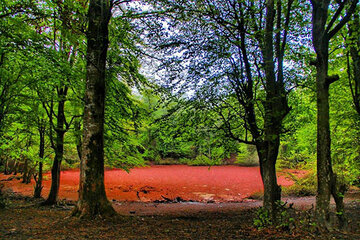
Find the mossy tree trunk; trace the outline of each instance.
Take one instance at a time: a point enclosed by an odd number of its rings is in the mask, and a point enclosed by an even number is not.
[[[262,41],[261,48],[264,64],[266,99],[263,104],[265,112],[264,115],[264,137],[262,141],[257,144],[258,153],[261,169],[261,174],[264,186],[264,195],[263,206],[269,213],[273,223],[276,223],[278,203],[281,199],[281,187],[277,184],[276,167],[276,162],[278,155],[280,143],[280,135],[282,131],[283,120],[290,110],[287,101],[287,94],[285,88],[283,72],[283,60],[285,52],[285,48],[287,32],[287,28],[289,24],[291,8],[293,1],[288,1],[286,6],[287,12],[283,20],[281,14],[283,6],[281,1],[268,0],[266,3],[266,20],[265,29]],[[286,29],[281,33],[282,28]],[[274,34],[274,28],[277,30]],[[276,61],[277,67],[275,65]]]
[[[111,4],[109,0],[91,0],[88,12],[88,21],[89,19],[87,34],[87,71],[83,125],[83,139],[80,170],[80,176],[79,199],[76,207],[72,214],[84,218],[92,218],[99,215],[104,216],[114,215],[115,211],[106,196],[104,181],[104,118],[105,92],[105,68],[108,44],[108,26],[111,15]]]
[[[318,185],[316,201],[316,214],[319,225],[331,229],[330,216],[330,196],[333,195],[338,209],[343,209],[343,203],[341,195],[338,191],[339,187],[335,186],[337,182],[332,168],[331,153],[331,143],[329,117],[329,85],[340,78],[337,76],[328,76],[329,44],[332,37],[349,21],[352,14],[355,10],[358,0],[338,2],[338,11],[332,17],[328,23],[328,11],[330,4],[330,0],[310,0],[313,8],[312,15],[312,38],[313,44],[316,54],[316,61],[312,63],[316,68],[317,113],[317,173]],[[341,10],[347,8],[347,13],[338,21]]]

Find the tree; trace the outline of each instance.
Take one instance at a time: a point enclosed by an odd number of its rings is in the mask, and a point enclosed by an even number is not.
[[[80,166],[80,176],[79,199],[76,207],[72,213],[82,218],[87,217],[93,217],[98,215],[107,216],[116,214],[106,196],[104,184],[104,119],[105,97],[105,80],[106,60],[108,45],[108,25],[111,17],[112,1],[108,0],[91,0],[88,11],[88,28],[86,33],[87,45],[87,54],[85,102],[83,124],[84,131],[83,136],[81,165]]]
[[[348,56],[348,61],[347,59],[348,64],[347,69],[348,67],[348,75],[351,92],[355,109],[360,117],[360,54],[359,56],[360,48],[360,31],[359,33],[360,26],[359,13],[353,15],[354,16],[348,27],[349,42],[348,47],[349,47]]]
[[[219,121],[218,127],[224,131],[227,137],[232,138],[242,143],[256,145],[264,187],[264,205],[275,222],[277,209],[277,204],[281,196],[281,190],[277,183],[275,167],[280,143],[280,136],[283,131],[283,121],[290,110],[287,101],[288,85],[290,85],[290,73],[284,71],[284,62],[287,58],[286,54],[289,32],[295,28],[296,22],[291,20],[295,14],[293,10],[297,5],[291,0],[285,2],[277,1],[215,1],[199,1],[190,2],[166,1],[157,1],[172,11],[169,18],[165,20],[166,24],[161,22],[154,26],[150,24],[151,42],[156,42],[156,36],[160,36],[155,49],[171,56],[165,64],[171,71],[165,75],[170,79],[175,79],[172,83],[184,83],[183,79],[188,80],[181,86],[173,87],[171,91],[183,93],[179,88],[183,87],[186,91],[193,86],[194,98],[198,97],[213,111],[218,113]],[[175,29],[171,32],[158,32],[159,27],[164,26],[169,29]],[[293,46],[297,45],[296,41],[292,41]]]
[[[34,190],[34,198],[39,198],[41,197],[41,193],[43,186],[42,187],[43,175],[43,162],[45,151],[45,141],[46,125],[46,121],[42,118],[39,117],[37,120],[39,137],[39,155],[38,168],[38,172],[34,174],[35,185]]]
[[[46,111],[49,120],[50,128],[49,128],[51,144],[55,154],[51,171],[51,188],[48,196],[43,205],[54,205],[57,201],[60,184],[61,165],[64,158],[64,144],[65,135],[70,129],[75,118],[81,117],[80,113],[69,116],[67,109],[70,94],[75,94],[74,89],[76,85],[84,86],[81,83],[82,60],[79,54],[81,48],[80,43],[82,39],[81,27],[81,23],[83,16],[80,10],[82,7],[82,1],[74,3],[59,1],[55,3],[48,3],[48,7],[53,13],[54,19],[48,19],[50,27],[45,30],[40,25],[38,28],[38,34],[48,38],[49,49],[43,50],[43,58],[38,61],[44,61],[44,57],[48,61],[48,65],[44,64],[44,69],[39,69],[38,74],[40,79],[36,82],[35,87],[43,107]],[[55,70],[50,70],[51,66]]]
[[[313,44],[316,54],[316,59],[313,63],[316,67],[316,80],[317,102],[317,170],[318,186],[316,202],[316,212],[318,220],[320,224],[329,228],[330,214],[330,194],[334,197],[337,207],[337,211],[342,215],[344,210],[343,203],[343,194],[345,190],[338,186],[336,176],[333,172],[331,158],[330,130],[329,121],[329,86],[340,78],[336,75],[332,76],[328,76],[329,52],[329,42],[350,19],[356,8],[358,0],[337,2],[338,7],[331,17],[329,14],[329,7],[335,10],[336,4],[331,6],[329,0],[324,1],[316,0],[312,0],[311,3],[313,8],[312,15],[312,38]],[[344,9],[346,9],[346,14],[338,21]],[[330,16],[330,22],[327,21]]]
[[[0,27],[1,36],[0,39],[0,122],[0,140],[6,145],[14,139],[8,131],[12,132],[17,126],[10,130],[13,122],[22,122],[21,124],[26,122],[22,115],[22,108],[24,101],[28,98],[29,91],[27,91],[27,87],[30,83],[28,76],[31,69],[29,66],[29,62],[32,58],[32,54],[42,41],[38,38],[32,26],[27,25],[27,21],[33,21],[26,16],[20,14],[20,16],[6,16],[6,21],[1,20]],[[2,150],[0,165],[3,160],[5,167],[5,172],[8,170],[6,166],[10,162],[18,161],[15,165],[19,165],[19,161],[14,157],[10,158],[6,157],[7,153]],[[25,179],[24,177],[25,182],[30,182],[27,173]],[[31,131],[27,129],[26,130],[31,136]],[[34,40],[29,42],[27,38]]]

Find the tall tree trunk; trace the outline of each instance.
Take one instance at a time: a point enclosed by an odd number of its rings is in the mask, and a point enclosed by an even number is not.
[[[34,176],[35,181],[34,194],[34,198],[39,198],[41,197],[41,193],[43,188],[42,184],[43,176],[43,163],[41,162],[39,162],[38,169],[38,175],[36,176]]]
[[[318,187],[316,201],[316,212],[317,218],[320,224],[329,228],[330,212],[331,180],[332,171],[330,145],[331,145],[329,119],[329,83],[327,82],[328,72],[328,49],[329,39],[325,30],[328,14],[328,9],[329,1],[318,1],[313,3],[313,29],[312,35],[314,48],[317,55],[316,64],[316,80],[317,102],[317,171]]]
[[[82,143],[81,132],[81,122],[82,121],[78,120],[74,123],[74,131],[76,147],[79,159],[80,161],[82,157],[81,156]]]
[[[24,165],[23,165],[24,167],[23,168],[22,183],[26,183],[27,182],[27,178],[29,170],[29,166],[28,159],[29,158],[25,157]]]
[[[56,203],[58,199],[58,196],[60,184],[60,177],[61,163],[63,159],[64,149],[64,137],[65,131],[64,127],[65,121],[64,109],[65,105],[65,101],[64,97],[66,96],[66,91],[62,92],[62,88],[60,94],[59,93],[60,99],[58,103],[57,125],[55,130],[56,134],[55,149],[55,155],[54,160],[51,171],[51,187],[50,192],[48,196],[43,205],[52,205]]]
[[[8,166],[9,162],[8,158],[5,159],[4,174],[7,175],[11,174],[9,171],[9,167]]]
[[[326,25],[329,17],[328,10],[330,4],[329,0],[322,1],[320,0],[310,0],[313,8],[312,15],[312,39],[317,58],[314,64],[316,68],[317,114],[317,175],[318,185],[316,201],[316,214],[319,225],[331,230],[330,217],[330,198],[332,193],[338,209],[343,209],[343,199],[338,191],[345,188],[339,186],[336,177],[333,172],[331,157],[331,142],[329,118],[329,85],[340,78],[337,76],[328,76],[329,44],[331,39],[349,20],[356,8],[357,0],[338,2],[340,9],[346,8],[345,4],[349,4],[346,15],[342,17],[336,26],[333,26],[339,17],[336,13]],[[343,216],[338,220],[343,221]]]
[[[19,163],[16,159],[14,165],[14,170],[13,175],[17,175],[19,166]]]
[[[271,219],[273,223],[276,223],[278,208],[278,203],[281,199],[281,189],[277,182],[276,170],[275,166],[278,153],[279,144],[273,143],[269,145],[262,142],[261,144],[257,144],[257,150],[259,158],[260,166],[260,170],[264,187],[264,193],[263,206],[268,212]]]
[[[261,171],[264,187],[264,197],[263,206],[269,213],[273,223],[276,223],[278,208],[278,203],[281,199],[281,187],[277,184],[276,167],[276,162],[278,155],[280,143],[280,137],[283,120],[290,110],[287,103],[287,95],[285,91],[285,87],[283,81],[283,74],[282,64],[284,52],[282,49],[280,38],[280,33],[276,33],[276,37],[274,42],[274,30],[275,16],[277,16],[277,27],[279,32],[281,29],[281,2],[278,2],[278,11],[276,14],[275,4],[275,0],[268,0],[266,3],[266,22],[262,48],[262,53],[264,62],[266,97],[264,104],[265,115],[264,118],[264,139],[258,147],[258,153],[261,167]],[[277,67],[278,75],[276,76],[274,59],[277,59],[278,65]],[[290,12],[292,1],[288,2],[288,11]],[[274,44],[277,53],[275,57]],[[286,33],[284,37],[286,40]]]
[[[360,118],[360,37],[358,31],[360,27],[359,18],[359,14],[355,14],[354,18],[352,22],[349,27],[350,48],[350,55],[352,60],[352,64],[351,65],[349,61],[348,63],[348,70],[350,87],[355,108]]]
[[[329,220],[329,215],[330,209],[329,209],[331,189],[331,179],[332,173],[330,145],[331,143],[330,135],[329,118],[329,90],[326,81],[327,71],[324,66],[318,66],[317,69],[316,81],[317,81],[317,127],[317,172],[318,186],[316,202],[316,209],[318,220],[321,224],[326,224]]]
[[[79,199],[73,214],[82,218],[91,218],[98,215],[105,216],[110,216],[116,214],[113,208],[106,196],[104,181],[104,116],[105,94],[105,67],[108,44],[108,26],[111,15],[111,8],[109,0],[91,0],[88,12],[88,17],[89,21],[87,35],[87,76],[85,96],[85,103],[83,124],[84,132],[83,136],[82,155],[80,170],[80,176]]]
[[[37,176],[34,176],[35,182],[34,194],[34,198],[39,198],[41,197],[41,193],[43,186],[42,187],[43,173],[43,166],[42,159],[44,158],[45,150],[45,124],[42,122],[40,122],[39,131],[40,140],[39,149],[39,159],[40,159],[38,167],[38,172]]]

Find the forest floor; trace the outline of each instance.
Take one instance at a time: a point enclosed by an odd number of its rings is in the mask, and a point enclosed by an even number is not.
[[[5,196],[7,207],[0,210],[0,239],[140,239],[254,239],[339,239],[349,239],[353,240],[360,239],[360,211],[359,192],[352,193],[347,197],[346,212],[350,221],[347,231],[341,231],[335,230],[331,232],[319,230],[311,220],[312,210],[306,210],[292,209],[288,211],[295,220],[290,223],[278,228],[265,228],[261,230],[254,227],[253,220],[260,204],[258,201],[239,203],[142,203],[131,203],[113,204],[119,215],[111,219],[81,220],[71,216],[72,202],[63,202],[51,207],[40,206],[41,199],[35,199],[12,193],[7,189]],[[303,202],[305,207],[312,208],[308,205],[315,199],[311,198],[289,198],[288,201]],[[159,210],[155,212],[149,210],[155,208]],[[147,212],[140,210],[149,208]]]
[[[112,219],[80,220],[70,215],[77,196],[78,176],[78,170],[73,170],[62,172],[60,195],[61,200],[58,205],[50,207],[40,206],[42,199],[32,199],[33,184],[23,184],[17,177],[0,174],[0,185],[4,185],[3,191],[6,205],[6,209],[0,209],[0,239],[139,239],[296,239],[360,239],[360,190],[352,189],[346,196],[346,213],[349,220],[349,224],[347,230],[327,232],[318,228],[317,224],[312,219],[315,197],[283,197],[283,201],[288,202],[287,209],[282,211],[286,216],[281,227],[257,229],[254,224],[259,208],[262,204],[261,200],[251,199],[252,194],[262,190],[258,167],[247,168],[235,166],[203,167],[173,166],[151,166],[153,167],[133,169],[130,174],[117,170],[108,170],[105,174],[105,183],[108,196],[119,215]],[[284,186],[290,186],[293,182],[287,176],[286,172],[279,175],[279,182]],[[44,197],[48,191],[50,179],[48,176],[44,182]],[[292,171],[291,174],[301,177],[307,172]],[[332,218],[336,222],[336,215]]]

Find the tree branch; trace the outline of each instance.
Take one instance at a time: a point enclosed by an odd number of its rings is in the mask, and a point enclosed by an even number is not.
[[[336,26],[330,31],[328,35],[328,39],[331,39],[350,19],[351,15],[355,12],[356,8],[356,6],[359,0],[352,0],[351,4],[346,14]]]
[[[327,76],[326,79],[326,84],[329,85],[335,82],[340,79],[339,76],[340,75],[333,75],[331,76]]]

